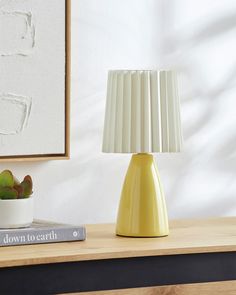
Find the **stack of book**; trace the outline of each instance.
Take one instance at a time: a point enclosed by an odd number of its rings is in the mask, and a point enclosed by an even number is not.
[[[37,220],[32,223],[31,227],[26,228],[14,229],[0,229],[0,246],[6,246],[21,245],[32,244],[53,243],[57,242],[78,241],[82,241],[86,239],[86,231],[84,226],[78,226],[63,224],[55,223],[44,221]]]

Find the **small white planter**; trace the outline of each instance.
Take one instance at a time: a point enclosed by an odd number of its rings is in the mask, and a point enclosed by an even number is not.
[[[33,197],[29,197],[31,198],[22,199],[6,200],[0,200],[0,228],[17,228],[26,227],[30,226],[33,220],[33,212],[34,210]]]

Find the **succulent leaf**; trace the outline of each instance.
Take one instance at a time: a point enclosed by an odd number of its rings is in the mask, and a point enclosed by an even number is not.
[[[30,175],[26,175],[24,178],[24,180],[26,180],[30,182],[32,185],[32,179]]]
[[[29,197],[32,193],[32,189],[33,185],[32,184],[32,180],[30,176],[28,175],[27,176],[26,175],[24,179],[20,184],[21,190],[21,192],[19,188],[18,190],[19,194],[19,198],[25,198]]]
[[[15,184],[13,188],[17,191],[18,195],[17,194],[17,198],[21,198],[23,194],[23,186],[22,188],[20,184],[18,185]]]
[[[18,193],[14,188],[8,187],[0,187],[0,199],[4,200],[11,199],[17,199]]]
[[[5,170],[0,173],[0,187],[8,187],[12,188],[14,185],[14,178],[12,172],[8,170]]]

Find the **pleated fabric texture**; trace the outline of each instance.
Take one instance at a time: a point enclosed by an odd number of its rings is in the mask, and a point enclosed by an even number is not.
[[[103,140],[103,152],[121,153],[141,153],[164,152],[177,152],[181,151],[182,143],[182,133],[180,115],[180,105],[177,88],[177,79],[175,71],[155,70],[113,70],[108,73],[106,110],[105,117]]]

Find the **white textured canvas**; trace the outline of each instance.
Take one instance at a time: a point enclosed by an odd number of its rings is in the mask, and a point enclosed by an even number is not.
[[[135,70],[114,70],[109,72],[108,76],[107,97],[107,102],[104,129],[103,144],[103,152],[126,153],[163,152],[180,152],[182,144],[182,133],[180,121],[180,105],[178,95],[176,73],[172,71],[158,71],[154,70],[150,71],[144,70],[139,71]]]
[[[65,151],[65,0],[50,0],[46,1],[38,0],[0,0],[0,156],[23,155],[52,154],[63,154]]]

